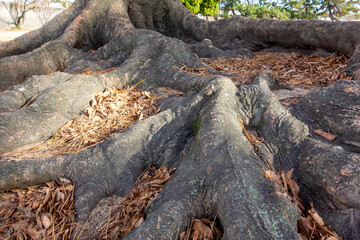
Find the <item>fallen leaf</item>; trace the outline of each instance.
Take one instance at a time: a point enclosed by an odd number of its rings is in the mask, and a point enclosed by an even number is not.
[[[313,208],[313,204],[311,202],[311,210],[310,208],[309,213],[316,223],[320,226],[324,226],[325,224],[322,218],[318,215],[317,211]]]
[[[51,221],[47,215],[45,214],[43,214],[41,218],[41,221],[44,228],[47,229],[51,226]]]
[[[336,136],[332,134],[325,132],[324,131],[320,129],[318,129],[314,130],[315,133],[325,138],[330,141],[332,141],[336,139]]]
[[[304,236],[308,239],[310,238],[314,228],[313,225],[310,220],[302,216],[301,216],[297,224],[299,233]]]
[[[30,237],[35,240],[41,239],[41,234],[37,231],[34,229],[27,229],[27,232]]]
[[[214,239],[213,234],[210,227],[205,224],[200,220],[199,219],[195,219],[193,225],[193,240],[201,240],[205,239],[208,240],[212,240]]]
[[[143,223],[144,219],[143,217],[142,217],[136,222],[135,227],[136,228],[138,227]]]
[[[281,179],[280,175],[279,175],[274,171],[270,170],[266,170],[268,171],[265,171],[265,177],[271,180],[272,181],[280,183],[282,182]]]
[[[301,202],[301,200],[299,196],[300,190],[300,189],[298,185],[292,178],[293,169],[292,169],[285,174],[287,180],[287,184],[290,189],[291,192],[296,199],[297,201]]]
[[[180,240],[184,240],[185,238],[186,231],[185,233],[185,231],[181,233],[180,236]]]
[[[61,184],[61,185],[70,184],[71,184],[71,181],[65,178],[60,178],[58,179]]]
[[[346,172],[346,170],[342,169],[341,168],[340,173],[341,175],[346,176],[352,176],[352,174]]]
[[[303,240],[308,240],[309,238],[304,235],[300,233],[298,233],[298,236]]]
[[[351,87],[347,88],[343,91],[348,93],[352,93],[356,92],[356,89],[354,87]]]
[[[327,237],[326,240],[340,240],[342,239],[334,236],[329,236],[331,237]]]
[[[5,193],[1,195],[2,199],[6,200],[15,199],[16,198],[16,194],[9,193]]]

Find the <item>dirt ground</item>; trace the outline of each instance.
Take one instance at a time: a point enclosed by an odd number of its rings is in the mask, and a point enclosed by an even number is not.
[[[21,36],[21,35],[26,33],[32,30],[33,29],[27,29],[17,30],[8,29],[4,30],[0,30],[0,42],[4,41],[8,41],[16,38],[17,37]]]

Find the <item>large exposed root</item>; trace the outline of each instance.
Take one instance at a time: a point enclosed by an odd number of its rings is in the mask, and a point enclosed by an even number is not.
[[[51,72],[54,72],[66,69],[71,64],[75,62],[82,57],[82,52],[72,48],[65,43],[56,40],[46,44],[39,48],[31,52],[16,56],[12,56],[0,59],[0,77],[2,80],[0,83],[0,89],[6,89],[16,84],[24,82],[26,78],[35,75],[45,75]]]
[[[4,154],[0,157],[3,159],[10,159],[43,158],[47,158],[58,155],[71,154],[79,152],[92,147],[106,139],[110,134],[121,131],[138,121],[158,113],[160,109],[156,107],[156,96],[146,91],[135,90],[136,86],[132,86],[125,89],[110,88],[102,92],[95,93],[90,102],[90,106],[78,117],[68,122],[62,127],[48,140],[44,143],[33,146],[23,147]]]
[[[175,69],[186,64],[191,70],[205,67],[183,41],[163,35],[179,38],[196,47],[205,45],[206,51],[214,51],[211,56],[226,54],[235,48],[258,50],[274,45],[303,48],[322,48],[329,51],[338,51],[351,58],[348,70],[354,77],[359,70],[357,45],[360,37],[358,23],[334,23],[318,21],[278,21],[270,19],[254,20],[235,18],[210,23],[197,18],[184,8],[179,1],[167,0],[102,1],[98,0],[79,1],[64,14],[65,20],[54,19],[51,25],[59,21],[52,37],[46,36],[32,45],[23,38],[1,45],[8,49],[1,60],[0,68],[5,68],[14,60],[37,55],[46,58],[47,48],[57,43],[74,55],[74,61],[64,62],[70,73],[83,72],[78,67],[86,62],[91,70],[101,71],[111,67],[113,71],[92,75],[72,75],[65,73],[54,73],[47,76],[31,76],[45,73],[43,69],[54,71],[64,63],[59,56],[52,57],[47,67],[20,77],[11,77],[12,72],[3,72],[2,79],[9,79],[4,85],[13,87],[0,94],[1,105],[0,132],[0,154],[18,147],[48,139],[63,125],[85,109],[93,94],[110,87],[124,87],[145,79],[145,88],[169,87],[185,93],[181,97],[164,99],[160,113],[131,126],[122,132],[114,134],[100,144],[75,154],[42,159],[0,161],[0,191],[41,183],[64,177],[76,182],[75,201],[78,223],[84,224],[91,211],[100,200],[112,194],[125,196],[140,174],[148,165],[176,167],[177,171],[147,211],[147,217],[141,225],[126,235],[124,239],[174,239],[191,219],[205,216],[217,217],[224,231],[223,239],[245,238],[297,239],[297,223],[300,213],[288,197],[277,194],[276,184],[263,177],[268,169],[288,170],[294,168],[294,177],[300,180],[307,202],[312,201],[327,222],[331,222],[336,230],[345,237],[356,239],[360,237],[357,227],[360,221],[358,193],[359,174],[355,174],[358,168],[358,138],[353,136],[345,125],[357,127],[358,87],[355,82],[343,82],[312,93],[291,112],[281,104],[271,90],[276,83],[269,74],[262,74],[250,84],[237,88],[230,79],[212,71],[210,75],[197,76]],[[312,134],[313,126],[307,113],[315,112],[315,124],[319,124],[321,129],[338,136],[340,142],[330,142]],[[244,133],[244,128],[257,134],[265,140],[255,148]],[[338,94],[343,103],[327,99],[334,93]],[[21,60],[13,63],[15,69],[20,69]],[[341,120],[340,124],[334,123],[333,119]],[[349,103],[348,98],[354,99],[354,103]],[[327,154],[323,149],[332,149]],[[326,168],[329,163],[332,170]]]

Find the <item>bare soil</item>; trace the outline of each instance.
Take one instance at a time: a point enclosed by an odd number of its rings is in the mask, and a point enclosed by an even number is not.
[[[0,30],[0,42],[5,41],[9,41],[14,39],[32,30],[33,29],[23,29],[19,30],[15,29],[7,29],[5,30]]]

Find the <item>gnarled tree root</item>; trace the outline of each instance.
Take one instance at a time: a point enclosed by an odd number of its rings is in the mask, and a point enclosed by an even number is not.
[[[125,131],[113,135],[95,147],[76,154],[43,159],[0,161],[0,192],[17,187],[41,183],[61,177],[66,177],[76,182],[76,199],[77,221],[83,224],[98,201],[114,193],[123,196],[128,192],[138,176],[147,165],[176,167],[177,171],[148,211],[144,223],[125,237],[125,239],[163,239],[174,238],[178,232],[184,229],[191,218],[206,215],[217,216],[224,230],[224,239],[298,239],[296,221],[300,214],[288,197],[278,191],[275,184],[262,176],[267,169],[287,170],[294,168],[294,174],[302,190],[302,197],[308,202],[313,201],[314,205],[341,237],[359,239],[359,151],[358,124],[359,87],[355,81],[343,82],[313,92],[302,100],[292,112],[280,104],[271,90],[274,84],[268,72],[259,76],[250,84],[238,88],[227,78],[219,75],[213,70],[214,77],[198,76],[180,71],[175,68],[185,65],[191,68],[204,67],[194,53],[215,56],[246,54],[251,50],[278,45],[285,47],[320,48],[330,51],[339,51],[352,58],[347,70],[356,77],[359,71],[358,49],[360,36],[358,23],[333,23],[318,21],[278,21],[269,19],[257,20],[234,18],[210,23],[197,18],[185,9],[179,1],[167,0],[101,1],[97,0],[79,1],[62,15],[65,19],[56,18],[47,26],[54,26],[52,34],[45,34],[46,26],[36,32],[43,37],[36,37],[35,33],[1,45],[0,70],[12,65],[16,70],[2,72],[0,85],[3,90],[12,87],[0,94],[0,154],[24,145],[45,140],[67,121],[77,115],[86,107],[94,92],[103,90],[107,87],[131,85],[145,78],[145,87],[169,87],[185,92],[184,97],[163,99],[161,112],[130,127]],[[256,130],[265,140],[256,150],[244,133],[239,118],[246,129]],[[101,74],[86,76],[68,73],[80,73],[84,62],[97,71],[116,66],[114,70]],[[337,135],[337,140],[333,143],[312,133],[316,127]],[[36,69],[35,57],[47,61],[38,71],[25,70],[21,75],[21,65],[29,60],[29,67]],[[65,73],[35,76],[58,70],[66,66]],[[243,51],[228,52],[235,47]],[[342,42],[332,36],[342,36]],[[66,55],[57,54],[65,49]],[[333,93],[338,97],[329,100]]]

